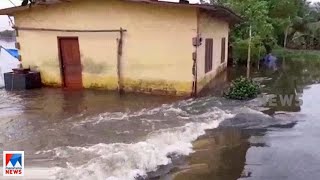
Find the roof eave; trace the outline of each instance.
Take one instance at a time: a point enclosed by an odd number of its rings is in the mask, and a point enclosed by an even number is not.
[[[218,5],[204,5],[198,8],[205,11],[211,12],[213,16],[219,19],[223,19],[228,22],[232,25],[240,23],[245,20],[242,17],[237,14],[232,10],[224,6]]]
[[[184,7],[198,8],[200,9],[209,11],[213,13],[216,13],[216,16],[219,16],[219,12],[220,12],[220,16],[224,16],[222,18],[227,20],[230,24],[234,24],[239,23],[244,20],[243,19],[233,11],[227,7],[216,4],[212,5],[198,4],[183,4],[171,2],[158,1],[144,0],[125,0],[125,1],[141,3],[145,3],[159,5],[175,6]],[[41,3],[35,4],[31,6],[18,6],[4,9],[0,9],[0,15],[8,15],[13,16],[17,13],[28,10],[31,8],[35,8],[41,6],[59,3],[66,2],[70,2],[70,0],[58,0],[60,1],[56,1],[53,3]]]
[[[2,9],[0,11],[0,15],[8,15],[12,16],[16,13],[20,11],[23,11],[29,9],[29,6],[16,6],[18,7],[14,7]]]

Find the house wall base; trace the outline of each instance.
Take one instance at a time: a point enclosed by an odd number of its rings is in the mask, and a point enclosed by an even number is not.
[[[202,93],[201,92],[204,88],[205,87],[216,77],[227,69],[227,63],[224,63],[219,66],[218,67],[215,71],[213,71],[209,74],[204,77],[199,81],[198,82],[197,89],[198,87],[198,93]]]
[[[124,92],[133,92],[146,94],[159,95],[178,96],[187,97],[191,96],[192,92],[192,82],[173,81],[161,80],[150,80],[123,78],[123,88]],[[83,76],[83,84],[84,88],[89,89],[95,89],[115,91],[118,90],[118,77],[111,77],[101,76],[92,74],[90,75],[88,74]],[[62,87],[62,83],[51,78],[54,76],[49,75],[45,75],[43,83],[45,86],[52,87]]]
[[[148,94],[159,95],[181,96],[191,96],[192,90],[192,82],[173,81],[159,80],[136,80],[128,78],[124,80],[124,91],[127,92],[136,92]]]

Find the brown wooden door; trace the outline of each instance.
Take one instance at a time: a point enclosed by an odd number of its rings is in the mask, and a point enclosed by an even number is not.
[[[78,38],[76,37],[60,37],[62,38],[58,38],[59,44],[60,55],[61,65],[61,70],[63,82],[65,87],[69,89],[80,89],[83,87],[82,84],[82,67],[80,58],[80,54]]]

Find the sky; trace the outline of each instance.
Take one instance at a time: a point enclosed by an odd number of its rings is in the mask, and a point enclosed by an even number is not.
[[[9,20],[7,16],[0,16],[0,30],[9,29],[10,29]],[[0,0],[1,1],[0,4],[0,9],[11,7],[13,6],[10,2],[9,0]],[[14,3],[16,4],[14,5],[19,5],[21,4],[21,0],[10,0]]]
[[[7,16],[0,16],[0,30],[9,29],[10,29],[9,18],[8,20]],[[1,1],[0,4],[0,9],[11,7],[13,6],[11,2],[10,4],[10,0],[0,0]],[[22,0],[11,0],[14,4],[18,6],[19,5],[21,4]],[[188,0],[192,3],[195,3],[199,0]],[[320,0],[310,0],[308,1],[315,2],[320,2]],[[177,0],[167,0],[170,1],[179,1]]]

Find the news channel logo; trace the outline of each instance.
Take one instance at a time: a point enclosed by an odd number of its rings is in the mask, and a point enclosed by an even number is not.
[[[3,151],[3,176],[24,176],[24,151]]]
[[[274,94],[270,95],[263,95],[262,99],[262,103],[270,107],[285,106],[302,106],[303,104],[303,100],[301,99],[301,95],[297,94]]]

